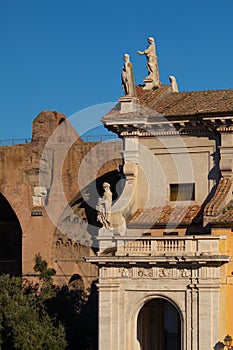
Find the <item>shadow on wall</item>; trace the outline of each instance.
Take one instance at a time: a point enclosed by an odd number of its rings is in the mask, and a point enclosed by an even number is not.
[[[67,350],[98,350],[98,305],[97,290],[94,281],[89,291],[84,291],[82,288],[78,289],[68,288],[68,286],[64,286],[58,290],[58,292],[55,297],[51,298],[47,303],[47,308],[51,316],[56,314],[58,319],[62,322],[66,330],[66,339],[68,343]]]
[[[216,350],[223,350],[225,345],[223,345],[225,344],[219,341],[220,342],[216,343],[213,349]]]
[[[0,274],[7,273],[11,275],[17,276],[21,276],[22,272],[22,232],[20,224],[18,219],[14,211],[9,203],[5,197],[0,193],[0,205],[1,209],[0,214]]]

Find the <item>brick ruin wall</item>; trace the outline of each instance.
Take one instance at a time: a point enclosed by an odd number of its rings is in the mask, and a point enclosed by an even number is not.
[[[18,145],[0,147],[0,192],[8,202],[18,219],[22,232],[22,273],[26,275],[33,274],[34,258],[39,252],[45,260],[57,271],[55,282],[59,284],[68,283],[72,275],[77,274],[82,277],[86,286],[90,285],[91,281],[97,277],[96,267],[84,262],[83,257],[93,253],[92,246],[80,244],[65,236],[58,238],[56,223],[43,205],[43,201],[49,201],[50,207],[54,205],[58,208],[57,211],[62,210],[61,190],[68,204],[72,206],[78,198],[82,198],[80,184],[78,180],[81,165],[84,169],[83,174],[85,174],[86,161],[88,175],[84,183],[91,179],[95,180],[96,175],[100,178],[109,172],[116,171],[121,163],[122,143],[116,141],[103,144],[83,142],[68,123],[65,116],[56,112],[44,111],[33,122],[32,142]],[[47,189],[47,194],[43,199],[36,192],[41,186],[41,172],[46,175],[43,185]],[[53,131],[60,128],[62,129],[57,133]],[[80,207],[77,213],[82,213]]]

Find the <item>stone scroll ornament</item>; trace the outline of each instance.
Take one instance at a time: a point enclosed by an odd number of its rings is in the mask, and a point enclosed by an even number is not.
[[[102,197],[100,198],[99,199],[96,207],[97,213],[97,222],[98,220],[101,224],[102,222],[103,227],[108,229],[111,225],[111,213],[112,197],[112,193],[110,190],[110,184],[106,182],[104,182],[103,185],[104,193]]]
[[[124,92],[125,96],[135,97],[136,95],[133,72],[132,65],[130,61],[129,56],[128,54],[124,54],[124,65],[123,65],[121,77],[122,81],[122,88]]]
[[[149,45],[148,46],[144,51],[137,51],[137,53],[141,55],[145,55],[147,59],[147,65],[146,65],[148,72],[148,76],[143,80],[147,83],[153,83],[153,87],[159,87],[160,85],[160,80],[158,68],[158,61],[156,53],[155,42],[153,37],[149,37],[148,40]]]

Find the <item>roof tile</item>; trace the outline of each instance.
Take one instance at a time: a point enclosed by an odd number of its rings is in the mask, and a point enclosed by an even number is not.
[[[169,225],[178,224],[190,224],[201,210],[201,207],[197,205],[189,206],[173,206],[167,205],[163,207],[157,207],[142,209],[138,209],[130,219],[128,222],[128,225],[143,225],[141,224],[150,225],[156,225],[171,224]]]

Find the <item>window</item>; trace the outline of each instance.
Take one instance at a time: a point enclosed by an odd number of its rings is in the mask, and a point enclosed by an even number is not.
[[[195,200],[195,184],[193,183],[182,183],[180,184],[170,184],[170,201],[184,201]]]

